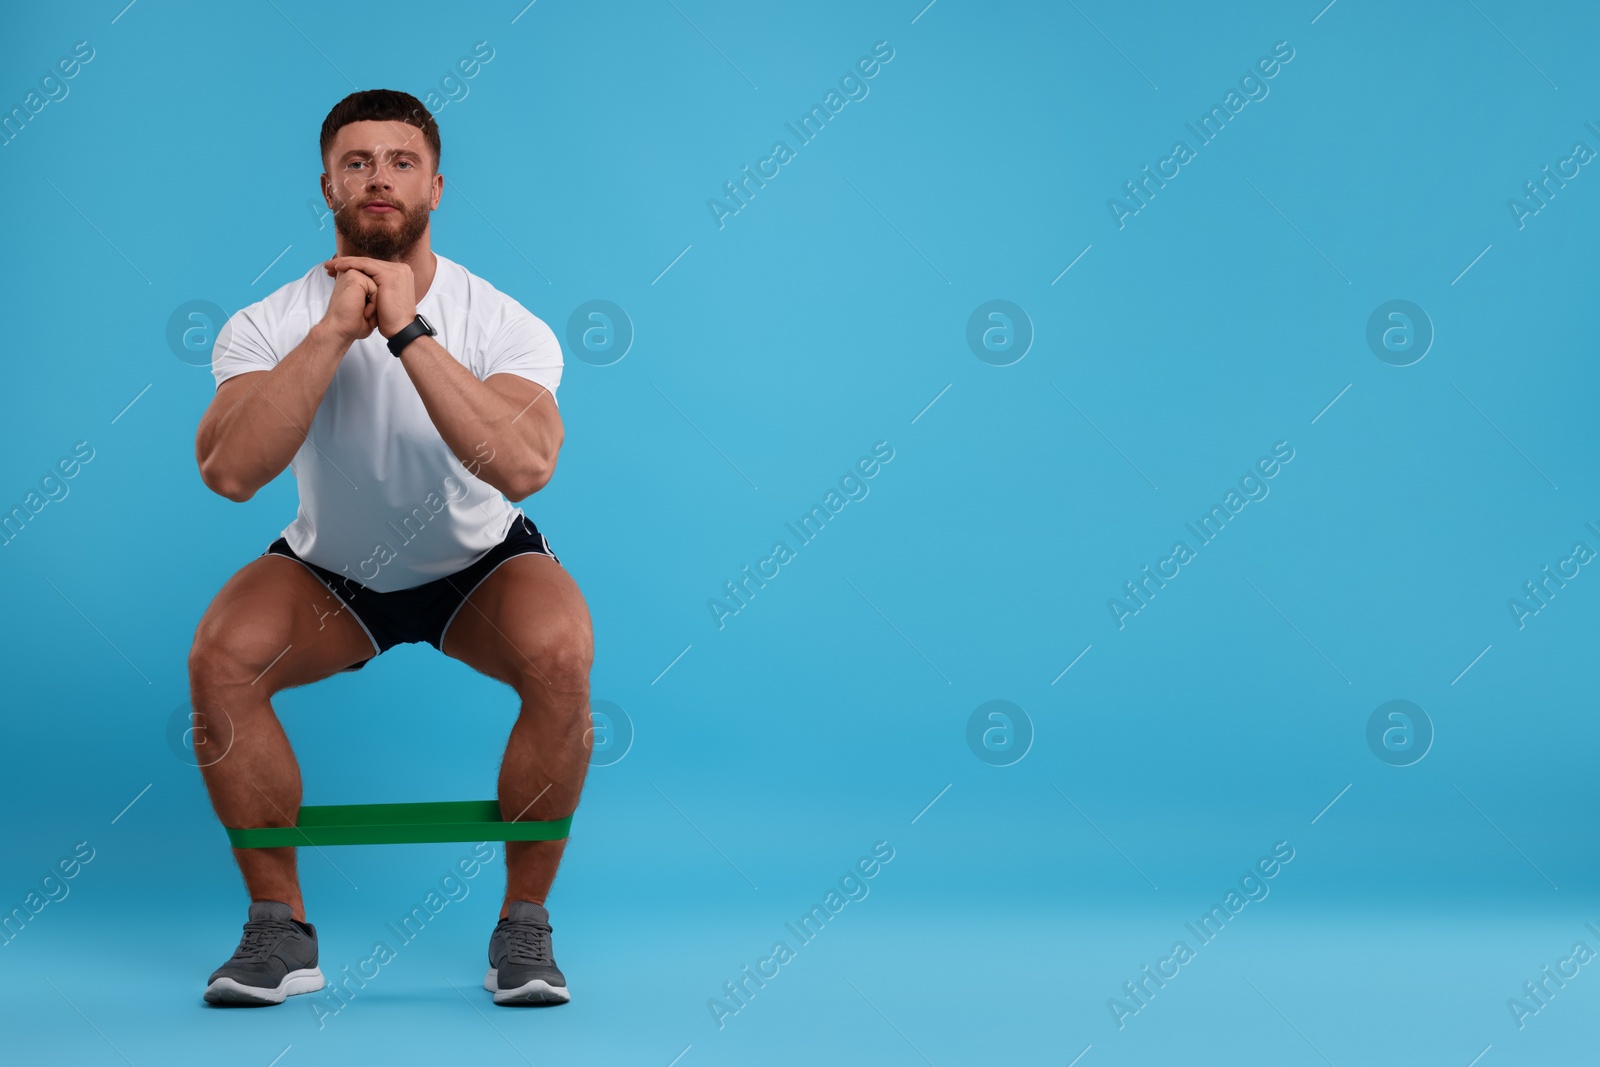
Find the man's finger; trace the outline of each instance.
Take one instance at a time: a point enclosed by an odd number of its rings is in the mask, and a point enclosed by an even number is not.
[[[332,272],[356,269],[371,275],[396,270],[402,265],[391,262],[356,256],[336,256],[329,259],[324,265]]]
[[[352,267],[337,271],[328,266],[327,273],[337,279],[349,276],[355,279],[355,284],[359,285],[364,291],[370,294],[379,288],[379,280],[363,269]]]
[[[353,272],[370,276],[374,274],[374,269],[366,264],[374,261],[365,261],[353,262],[354,257],[336,257],[322,263],[326,273],[332,276],[338,276],[346,273]]]

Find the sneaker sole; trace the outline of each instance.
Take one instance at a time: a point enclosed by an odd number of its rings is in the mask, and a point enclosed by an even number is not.
[[[289,972],[276,988],[248,986],[226,976],[215,979],[207,988],[204,994],[204,1001],[214,1004],[241,1005],[266,1005],[281,1004],[287,996],[321,990],[326,984],[322,973],[317,967]]]
[[[495,994],[493,1000],[496,1005],[532,1005],[537,1006],[561,1004],[570,1001],[570,995],[566,987],[556,987],[541,979],[536,979],[513,989],[501,990],[498,984],[497,968],[489,968],[484,981],[484,988]]]

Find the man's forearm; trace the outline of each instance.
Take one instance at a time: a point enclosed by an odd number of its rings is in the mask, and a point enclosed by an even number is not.
[[[350,342],[333,335],[321,322],[313,326],[304,339],[269,371],[249,374],[248,386],[235,403],[200,428],[196,447],[202,478],[209,487],[233,500],[245,500],[283,471],[303,443],[317,409]]]
[[[422,336],[411,342],[402,353],[402,362],[440,435],[458,458],[478,464],[475,476],[503,492],[510,500],[521,500],[544,486],[553,472],[563,433],[551,396],[536,384],[537,398],[531,404],[515,402],[477,377],[430,336]],[[481,445],[491,449],[486,460]]]

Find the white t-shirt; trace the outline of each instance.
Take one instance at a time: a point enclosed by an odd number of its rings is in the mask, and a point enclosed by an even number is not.
[[[307,438],[290,462],[300,495],[298,516],[281,534],[300,557],[381,592],[410,588],[463,569],[503,539],[520,512],[501,492],[468,472],[439,434],[401,360],[389,353],[384,336],[376,329],[346,352],[315,414]],[[551,328],[512,298],[437,252],[437,271],[417,308],[438,332],[435,340],[482,381],[497,373],[515,373],[542,385],[554,397],[564,367],[559,343]],[[303,276],[233,314],[216,337],[211,364],[217,385],[237,374],[272,368],[301,342],[326,313],[335,282],[319,262]],[[496,446],[486,440],[466,459],[487,462]]]

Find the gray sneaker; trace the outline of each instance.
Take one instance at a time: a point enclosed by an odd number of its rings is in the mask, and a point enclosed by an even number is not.
[[[315,926],[292,919],[290,904],[274,901],[256,901],[251,903],[240,943],[231,958],[211,974],[204,998],[208,1003],[226,1005],[266,1005],[283,1003],[285,996],[320,990],[326,983],[319,967]]]
[[[484,984],[485,989],[494,993],[494,1003],[500,1005],[552,1005],[568,1002],[569,994],[564,976],[555,964],[551,944],[551,929],[546,908],[530,901],[512,901],[507,918],[500,919],[489,941],[489,967]]]

